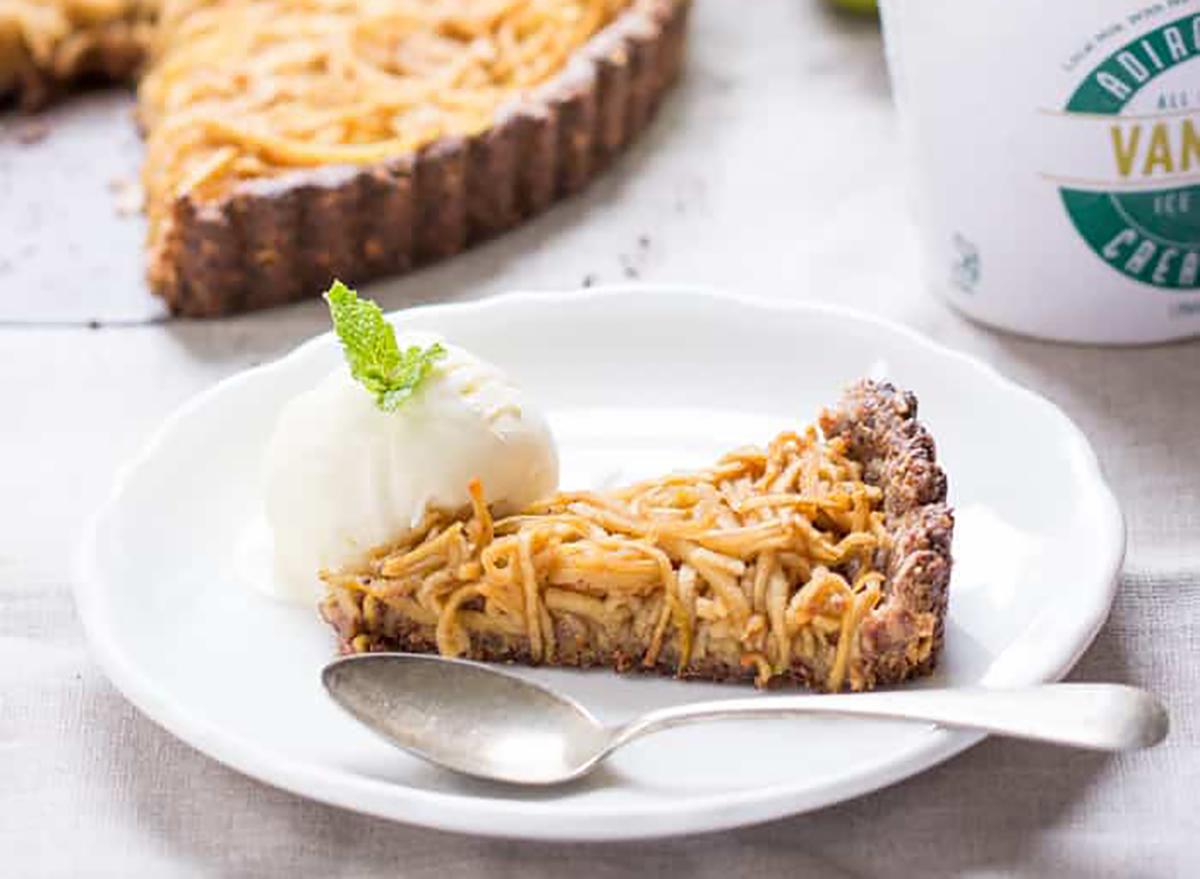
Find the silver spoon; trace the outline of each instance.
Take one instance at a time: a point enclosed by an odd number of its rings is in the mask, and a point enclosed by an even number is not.
[[[423,655],[379,653],[351,656],[334,661],[323,670],[323,682],[330,695],[347,712],[400,748],[445,768],[476,777],[528,785],[558,784],[588,773],[616,749],[647,734],[694,721],[829,715],[903,719],[1104,751],[1122,751],[1152,746],[1167,736],[1168,713],[1150,693],[1128,686],[1111,684],[1052,684],[1015,689],[914,689],[850,694],[763,696],[697,703],[656,710],[624,724],[606,727],[575,701],[513,674],[483,664]]]

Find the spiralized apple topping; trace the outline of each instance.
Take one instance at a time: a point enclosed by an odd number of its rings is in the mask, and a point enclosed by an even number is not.
[[[558,650],[555,620],[565,614],[583,622],[599,643],[642,643],[641,663],[653,667],[668,648],[681,674],[707,657],[735,657],[742,666],[753,667],[760,686],[800,663],[832,690],[865,686],[856,668],[859,624],[881,599],[885,575],[878,567],[888,543],[880,488],[864,483],[861,465],[849,457],[841,438],[822,442],[812,427],[803,433],[784,432],[765,449],[745,448],[729,453],[708,470],[677,474],[610,491],[560,493],[513,515],[494,519],[480,484],[472,485],[473,508],[453,514],[433,510],[415,531],[356,569],[323,574],[330,589],[329,602],[346,602],[345,613],[366,615],[369,628],[386,607],[415,624],[435,628],[438,652],[448,656],[469,655],[472,635],[482,633],[520,641],[532,661],[553,664]],[[360,634],[350,647],[371,650],[371,637]]]

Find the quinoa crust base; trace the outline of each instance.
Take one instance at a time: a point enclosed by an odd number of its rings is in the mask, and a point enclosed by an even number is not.
[[[859,664],[865,688],[892,684],[931,673],[941,652],[952,560],[953,513],[946,505],[947,479],[937,462],[933,437],[917,419],[917,398],[886,383],[861,382],[845,393],[838,407],[822,416],[821,426],[827,438],[844,437],[850,456],[864,464],[864,481],[882,488],[885,524],[892,541],[880,566],[886,575],[882,600],[859,627]],[[647,646],[629,634],[626,640],[609,638],[608,648],[599,647],[587,624],[568,613],[552,614],[556,638],[555,665],[574,667],[606,666],[621,671],[640,670],[674,676],[717,681],[752,681],[756,669],[709,655],[679,671],[676,638],[667,638],[652,668],[640,662]],[[353,652],[352,641],[366,635],[370,651],[437,652],[434,627],[413,622],[389,608],[369,624],[362,613],[347,615],[337,601],[322,603],[321,613],[337,632],[341,652]],[[530,664],[527,639],[472,633],[466,660]],[[820,688],[824,677],[797,659],[784,674],[776,675],[773,682]],[[353,600],[362,603],[362,593],[353,593]]]

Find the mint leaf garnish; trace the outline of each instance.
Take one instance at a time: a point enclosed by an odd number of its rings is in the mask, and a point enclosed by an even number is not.
[[[412,346],[402,351],[397,342],[394,329],[385,319],[381,310],[373,301],[359,298],[356,292],[336,280],[324,296],[329,306],[335,330],[341,342],[345,357],[354,378],[375,395],[377,406],[384,411],[393,412],[412,396],[438,360],[446,356],[446,349],[439,343],[426,347]]]

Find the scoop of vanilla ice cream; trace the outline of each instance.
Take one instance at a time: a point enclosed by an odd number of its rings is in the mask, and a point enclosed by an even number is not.
[[[307,603],[321,596],[320,569],[332,570],[361,561],[372,548],[398,540],[419,523],[428,507],[457,510],[470,504],[469,482],[479,478],[490,503],[507,508],[519,508],[555,490],[559,465],[554,441],[544,417],[500,370],[460,348],[443,342],[447,355],[436,363],[414,395],[393,412],[381,411],[372,395],[342,366],[284,407],[266,451],[266,510],[274,541],[274,595]],[[434,336],[410,333],[399,336],[400,348],[440,341]]]

